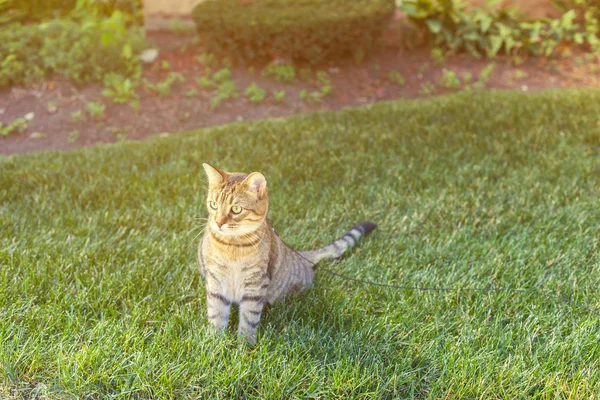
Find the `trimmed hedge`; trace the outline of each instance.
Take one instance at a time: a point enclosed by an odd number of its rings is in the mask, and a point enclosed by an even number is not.
[[[395,0],[218,0],[203,2],[196,6],[192,13],[199,34],[210,52],[225,52],[234,58],[249,61],[260,61],[277,57],[313,63],[350,55],[364,55],[370,52],[393,15],[395,8]]]

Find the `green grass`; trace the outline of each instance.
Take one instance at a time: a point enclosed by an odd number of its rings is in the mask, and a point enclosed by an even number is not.
[[[206,326],[203,284],[196,267],[195,245],[205,211],[203,161],[230,170],[263,171],[270,183],[271,219],[281,236],[301,250],[325,244],[358,221],[371,219],[381,226],[349,256],[323,266],[351,276],[396,284],[431,286],[538,288],[600,309],[599,277],[600,271],[600,91],[553,91],[535,95],[501,92],[462,94],[430,100],[393,102],[334,113],[319,113],[282,120],[237,124],[141,142],[102,146],[69,152],[12,156],[0,160],[0,394],[57,398],[317,398],[594,398],[600,395],[600,321],[590,313],[546,297],[506,292],[482,293],[397,291],[346,282],[317,271],[315,287],[269,309],[260,325],[258,346],[250,349],[232,333],[213,337]]]

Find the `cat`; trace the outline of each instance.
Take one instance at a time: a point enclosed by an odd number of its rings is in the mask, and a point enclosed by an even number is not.
[[[313,266],[321,260],[340,257],[357,243],[360,237],[372,231],[377,225],[371,222],[364,222],[355,226],[334,242],[317,250],[296,252],[285,243],[274,230],[267,216],[269,205],[266,177],[259,172],[250,173],[226,172],[204,162],[203,166],[208,178],[207,206],[209,215],[205,232],[198,246],[198,259],[201,273],[205,280],[207,312],[208,320],[218,332],[227,328],[231,304],[239,304],[239,318],[238,333],[246,338],[252,344],[256,344],[256,331],[265,303],[273,304],[276,300],[297,289],[304,289],[313,282]]]

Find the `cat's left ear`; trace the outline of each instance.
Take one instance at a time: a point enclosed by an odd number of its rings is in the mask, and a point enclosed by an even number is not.
[[[260,199],[264,198],[267,194],[268,191],[266,179],[262,173],[258,172],[253,172],[243,181],[247,186],[249,191],[255,194]]]

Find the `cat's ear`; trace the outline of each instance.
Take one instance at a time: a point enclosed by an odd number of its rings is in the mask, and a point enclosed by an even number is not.
[[[244,181],[248,188],[248,190],[254,194],[260,199],[264,198],[267,194],[268,191],[266,179],[262,173],[258,172],[252,172]]]
[[[207,163],[202,163],[203,167],[206,173],[208,178],[208,182],[209,186],[213,186],[218,185],[224,182],[227,176],[227,173],[214,167]]]

